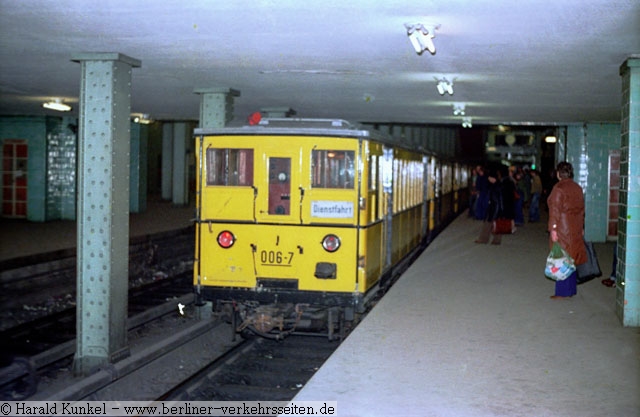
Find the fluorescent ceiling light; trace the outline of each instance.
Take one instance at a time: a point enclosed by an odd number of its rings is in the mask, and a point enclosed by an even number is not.
[[[466,107],[464,103],[454,103],[453,106],[453,112],[454,116],[464,116],[465,114]]]
[[[73,108],[71,106],[63,103],[61,99],[57,98],[47,102],[43,103],[42,107],[49,109],[59,111],[69,111]]]
[[[427,27],[421,23],[413,24],[404,23],[407,30],[407,34],[416,53],[420,56],[427,49],[431,54],[435,54],[436,50],[433,40],[435,36],[435,27]]]
[[[444,77],[439,79],[436,78],[437,82],[437,90],[440,95],[444,95],[446,93],[450,94],[448,95],[453,95],[453,85],[452,81],[448,80],[448,79]]]
[[[548,143],[556,143],[557,141],[557,140],[556,136],[549,135],[545,137],[545,142]]]

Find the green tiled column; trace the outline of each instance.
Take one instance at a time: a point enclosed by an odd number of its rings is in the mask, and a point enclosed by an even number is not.
[[[194,90],[194,92],[201,95],[200,114],[200,119],[199,128],[223,128],[233,117],[233,107],[234,97],[240,97],[240,91],[229,88],[199,88]]]
[[[141,213],[146,211],[147,205],[147,161],[148,153],[147,149],[148,139],[148,127],[145,125],[131,122],[130,159],[130,213]]]
[[[640,56],[633,56],[626,60],[620,69],[622,80],[621,158],[620,167],[620,210],[618,240],[618,254],[616,308],[617,313],[624,326],[636,327],[640,326]]]
[[[620,125],[613,123],[587,123],[569,125],[566,129],[566,149],[563,148],[558,160],[562,160],[562,155],[566,155],[566,161],[572,163],[574,170],[574,179],[583,189],[585,200],[585,240],[599,242],[606,242],[608,221],[609,181],[607,168],[610,149],[619,149],[620,143]],[[564,141],[561,140],[559,148],[564,146]]]
[[[199,128],[221,128],[225,127],[227,123],[233,119],[233,111],[234,97],[240,97],[240,91],[229,88],[200,88],[193,91],[201,96],[200,111]],[[210,318],[212,309],[212,302],[203,303],[198,302],[198,313],[201,319],[206,319]],[[198,275],[198,289],[197,300],[200,300],[200,286],[199,284],[200,278]],[[197,214],[196,218],[200,218],[200,214]]]
[[[611,150],[620,148],[620,123],[588,123],[586,127],[586,137],[585,146],[587,158],[586,163],[587,180],[584,186],[587,221],[585,223],[585,239],[589,241],[602,242],[607,241],[609,205],[609,177],[608,173],[609,157]]]
[[[172,202],[176,205],[183,206],[189,204],[188,185],[188,180],[189,176],[188,169],[188,163],[187,159],[188,155],[187,149],[188,145],[187,142],[191,137],[187,122],[177,122],[173,124],[173,144],[172,153],[173,157],[172,166]]]
[[[171,200],[173,191],[172,189],[173,155],[173,123],[168,122],[164,122],[162,129],[162,141],[161,164],[161,195],[163,200]]]

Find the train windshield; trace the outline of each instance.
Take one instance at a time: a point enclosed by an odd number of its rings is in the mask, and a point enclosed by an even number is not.
[[[311,186],[314,188],[329,188],[350,189],[354,189],[354,165],[355,151],[323,150],[312,150],[312,182]]]
[[[253,149],[233,149],[209,148],[206,150],[207,176],[207,185],[210,186],[220,185],[225,186],[249,186],[253,185]]]

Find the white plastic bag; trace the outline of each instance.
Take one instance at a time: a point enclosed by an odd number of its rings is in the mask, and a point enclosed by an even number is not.
[[[547,258],[545,270],[545,276],[555,281],[561,281],[567,279],[576,269],[574,261],[558,243],[555,241]]]

